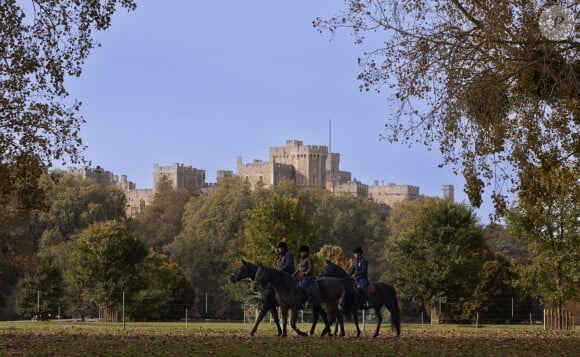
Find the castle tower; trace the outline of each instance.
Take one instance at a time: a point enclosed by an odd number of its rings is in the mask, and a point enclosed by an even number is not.
[[[452,202],[454,202],[454,185],[443,185],[442,187],[442,191],[443,199],[447,199],[451,201]]]
[[[270,163],[290,165],[295,168],[295,180],[297,186],[304,187],[311,187],[315,186],[322,187],[326,187],[326,180],[328,149],[326,146],[315,146],[313,145],[305,146],[302,141],[296,140],[288,140],[285,147],[270,147]]]
[[[160,166],[157,164],[153,164],[153,173],[154,185],[155,187],[163,175],[172,183],[173,188],[183,188],[194,191],[202,188],[205,183],[205,170],[200,170],[189,166],[185,166],[182,164],[175,163],[171,166]]]

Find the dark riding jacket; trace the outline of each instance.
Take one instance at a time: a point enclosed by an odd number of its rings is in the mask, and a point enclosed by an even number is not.
[[[354,276],[357,281],[361,279],[367,279],[368,281],[368,262],[364,257],[360,256],[358,257],[360,258],[353,258],[353,267],[349,270],[349,275],[354,275]]]
[[[287,250],[282,254],[281,254],[279,262],[279,270],[282,271],[292,274],[295,272],[294,259],[293,255]]]

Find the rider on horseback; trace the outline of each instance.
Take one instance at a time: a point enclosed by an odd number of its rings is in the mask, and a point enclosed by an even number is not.
[[[353,261],[353,266],[350,270],[348,274],[351,276],[353,276],[357,283],[357,287],[359,290],[363,298],[363,306],[368,308],[368,299],[367,288],[369,284],[368,275],[368,262],[363,256],[363,251],[361,247],[356,247],[353,251],[354,258]]]
[[[313,259],[310,255],[309,246],[303,245],[299,248],[300,258],[299,269],[295,275],[299,280],[299,286],[303,288],[308,294],[309,296],[316,290],[317,286],[314,280],[314,263]],[[307,298],[306,305],[307,306],[309,302],[309,298]]]
[[[276,246],[279,256],[280,254],[279,265],[279,270],[285,272],[292,275],[295,271],[294,262],[294,258],[288,249],[287,243],[283,241],[279,241]]]

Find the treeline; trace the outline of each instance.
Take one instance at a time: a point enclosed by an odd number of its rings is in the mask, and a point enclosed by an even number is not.
[[[6,203],[0,218],[3,222],[2,265],[3,319],[104,316],[114,319],[124,296],[127,307],[126,314],[132,320],[174,320],[184,318],[186,308],[192,318],[242,319],[242,305],[250,308],[257,300],[246,284],[231,284],[229,277],[242,259],[277,266],[275,243],[285,239],[296,258],[299,245],[308,244],[315,253],[317,269],[321,269],[324,259],[330,259],[348,268],[351,249],[361,245],[370,264],[370,279],[390,282],[395,286],[407,312],[427,309],[429,314],[438,313],[442,321],[468,321],[479,311],[497,314],[497,321],[504,321],[509,314],[493,305],[497,300],[516,299],[524,317],[529,311],[532,300],[512,283],[517,280],[517,265],[527,261],[526,247],[509,236],[501,226],[480,226],[471,207],[438,199],[423,199],[399,202],[388,212],[368,200],[345,195],[334,195],[323,189],[301,189],[286,181],[271,190],[260,188],[253,190],[239,177],[224,178],[208,196],[172,187],[166,179],[158,183],[154,202],[136,219],[125,217],[126,200],[121,189],[101,186],[68,174],[54,174],[43,176],[41,181],[46,194],[43,208],[30,210]],[[433,310],[444,305],[445,311]]]

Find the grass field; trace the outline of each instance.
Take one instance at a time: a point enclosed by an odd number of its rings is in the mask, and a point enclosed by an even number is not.
[[[377,338],[370,337],[375,325],[368,324],[362,338],[354,338],[353,324],[347,324],[347,337],[299,337],[291,330],[289,337],[281,338],[275,336],[275,327],[268,323],[261,324],[255,337],[249,337],[250,324],[232,323],[127,323],[124,330],[122,323],[110,324],[86,322],[7,322],[0,324],[0,356],[214,356],[360,356],[575,356],[580,356],[580,334],[576,332],[562,332],[544,331],[541,326],[485,326],[481,327],[448,325],[403,325],[401,337],[394,337],[387,324],[382,326],[381,336]],[[300,324],[300,328],[307,331],[309,324]]]

